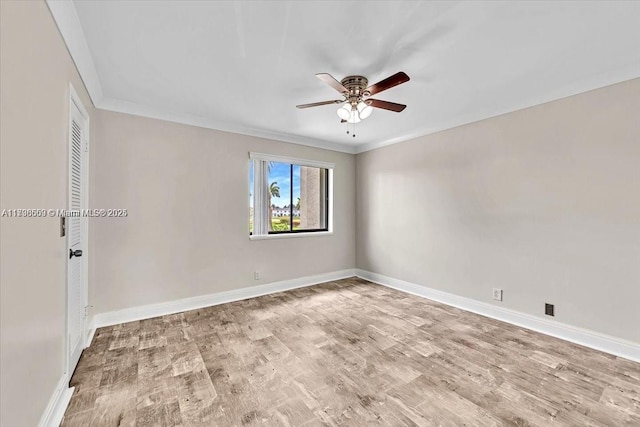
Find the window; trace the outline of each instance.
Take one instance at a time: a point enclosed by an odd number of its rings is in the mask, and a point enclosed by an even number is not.
[[[249,184],[249,233],[252,238],[266,238],[287,235],[291,236],[303,233],[331,232],[331,188],[333,164],[254,153],[250,153]]]

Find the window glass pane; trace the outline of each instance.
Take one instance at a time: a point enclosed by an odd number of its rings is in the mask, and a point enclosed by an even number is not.
[[[329,169],[286,163],[252,159],[249,163],[249,234],[258,235],[311,231],[328,231],[328,189]],[[259,185],[257,193],[254,186]],[[257,216],[258,222],[254,225]]]
[[[284,231],[290,231],[291,197],[291,165],[277,162],[268,162],[268,183],[269,211],[270,222],[269,231],[281,232]]]
[[[327,229],[327,170],[313,167],[302,166],[298,166],[299,170],[299,214],[300,221],[299,226],[299,230]]]

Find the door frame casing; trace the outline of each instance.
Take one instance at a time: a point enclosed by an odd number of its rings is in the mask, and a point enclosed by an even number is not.
[[[81,191],[81,209],[88,209],[89,195],[90,117],[73,85],[69,82],[69,114],[67,126],[67,186],[66,209],[71,209],[71,166],[72,158],[71,145],[72,137],[71,133],[74,108],[78,110],[84,121],[82,134],[81,159],[81,178],[82,182]],[[81,347],[85,349],[87,344],[88,294],[89,272],[88,264],[89,256],[88,234],[89,230],[87,216],[81,215],[80,218],[82,238],[81,242],[83,254],[81,258],[83,295],[82,299],[84,314],[81,335]],[[68,260],[69,244],[69,237],[68,222],[66,222],[65,249],[65,342],[64,370],[68,383],[76,366],[71,367],[71,343],[69,339],[70,325],[70,304]]]

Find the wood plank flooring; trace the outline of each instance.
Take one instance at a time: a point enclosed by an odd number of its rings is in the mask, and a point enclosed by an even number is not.
[[[640,364],[357,279],[353,278],[228,304],[99,329],[90,347],[85,350],[70,384],[76,388],[64,418],[62,426],[314,426],[319,425],[382,426],[555,426],[640,426]]]

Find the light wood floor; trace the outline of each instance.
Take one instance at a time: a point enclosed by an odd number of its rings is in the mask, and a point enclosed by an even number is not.
[[[63,426],[229,426],[270,425],[429,426],[538,425],[607,426],[640,425],[640,364],[639,364],[354,278],[233,303],[99,329],[91,346],[83,354],[70,385],[77,387],[64,417]]]

